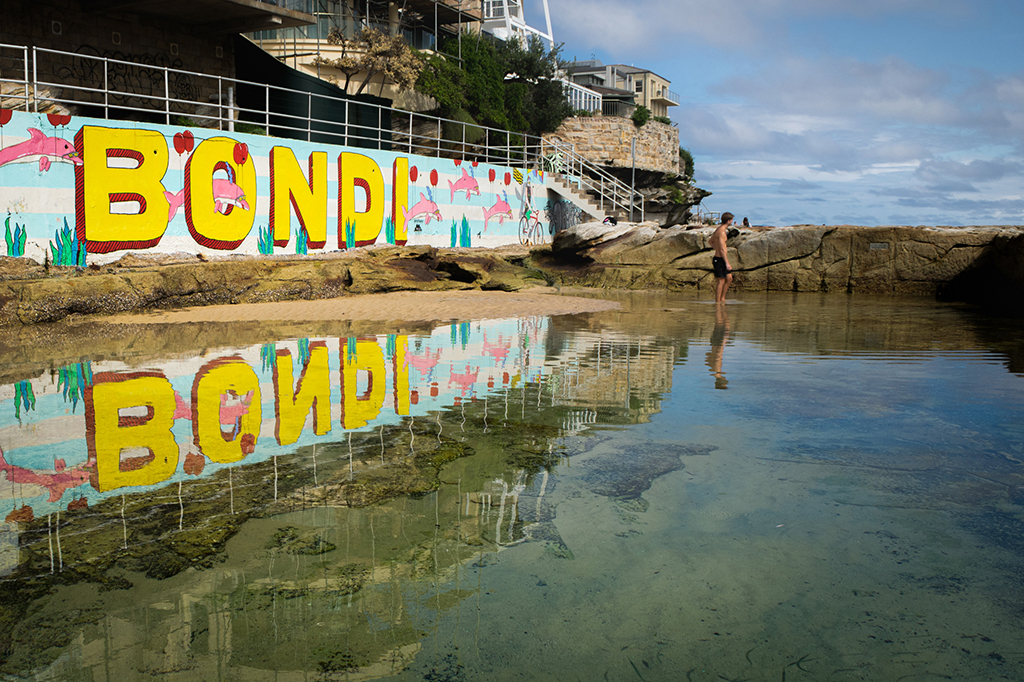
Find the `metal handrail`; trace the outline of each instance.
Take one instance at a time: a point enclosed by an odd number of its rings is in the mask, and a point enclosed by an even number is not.
[[[551,154],[558,154],[561,167],[559,171],[569,184],[577,186],[581,191],[593,193],[602,209],[608,204],[611,208],[631,215],[635,207],[639,206],[640,222],[644,220],[644,208],[643,201],[633,201],[639,197],[633,188],[576,152],[574,146],[555,140],[547,140],[545,144],[553,150]]]
[[[232,131],[238,122],[264,127],[264,133],[287,130],[300,139],[326,138],[348,147],[353,139],[364,145],[375,145],[378,150],[400,150],[413,154],[511,164],[526,168],[542,168],[546,149],[562,155],[570,183],[597,195],[599,202],[621,211],[628,212],[635,195],[632,188],[575,152],[574,147],[534,136],[338,97],[307,92],[305,115],[271,110],[271,96],[275,93],[295,94],[293,90],[278,86],[174,68],[43,48],[0,43],[0,60],[5,49],[18,51],[24,78],[16,79],[0,75],[0,86],[9,82],[20,86],[21,93],[3,92],[3,98],[20,102],[20,109],[37,112],[53,105],[96,107],[105,119],[125,119],[124,114],[144,114],[140,120],[159,118],[169,126],[175,117],[185,117],[200,127]],[[72,67],[85,63],[88,78],[100,83],[50,82],[39,75],[40,55],[56,55],[73,60]],[[149,93],[119,87],[110,83],[112,70],[135,75],[145,73],[149,80]],[[241,85],[263,91],[261,107],[242,107],[233,96]],[[314,102],[344,107],[343,122],[313,116]],[[364,111],[376,111],[376,124],[353,123],[350,115],[353,102]],[[190,86],[190,79],[208,83],[208,88]],[[386,111],[392,126],[382,127]],[[186,94],[171,92],[181,84]],[[207,102],[197,98],[205,91],[209,94]],[[5,68],[0,74],[18,70]]]
[[[289,132],[308,140],[314,135],[346,145],[352,140],[373,144],[379,149],[402,149],[419,154],[521,164],[525,167],[539,167],[542,141],[539,137],[445,118],[415,113],[383,105],[308,92],[305,114],[271,110],[271,96],[276,93],[295,93],[291,89],[262,83],[180,69],[44,48],[0,43],[0,49],[19,50],[13,71],[23,70],[24,78],[16,79],[0,76],[0,85],[11,83],[20,86],[21,92],[5,91],[2,96],[19,104],[15,109],[38,112],[50,106],[88,106],[102,110],[102,119],[123,118],[126,113],[145,114],[144,119],[160,118],[169,126],[175,117],[187,117],[201,127],[232,130],[235,123],[247,123]],[[89,77],[86,82],[71,82],[40,76],[41,55],[53,55],[74,60],[73,65],[84,64]],[[239,85],[263,90],[262,107],[245,107],[235,102],[225,102],[226,92],[237,92]],[[111,70],[132,74],[145,73],[149,83],[148,92],[110,85]],[[312,114],[316,104],[344,107],[344,121],[319,118]],[[192,80],[208,87],[185,87],[195,93],[209,93],[209,101],[174,93],[174,86]],[[353,123],[350,115],[352,103],[374,114],[375,124]],[[435,136],[415,132],[418,123],[438,132]],[[392,119],[391,128],[383,128],[385,113]],[[482,142],[468,142],[481,136]]]

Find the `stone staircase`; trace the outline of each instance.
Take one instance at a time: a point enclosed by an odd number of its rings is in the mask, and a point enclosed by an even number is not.
[[[594,220],[602,221],[610,215],[622,220],[622,216],[599,197],[580,189],[568,180],[563,174],[549,173],[545,175],[545,186],[576,206],[585,214],[592,216]]]

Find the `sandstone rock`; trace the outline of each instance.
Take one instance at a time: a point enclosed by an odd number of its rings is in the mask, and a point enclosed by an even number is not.
[[[961,228],[888,226],[880,227],[806,225],[754,230],[744,229],[727,242],[736,290],[848,291],[935,295],[943,285],[968,270],[994,248],[1005,249],[1008,241],[1024,235],[1021,227],[982,226]],[[553,249],[558,258],[575,258],[588,264],[567,280],[595,286],[662,286],[670,288],[706,287],[711,285],[711,251],[706,242],[713,228],[688,230],[683,228],[653,229],[647,224],[620,224],[615,227],[588,222],[557,235]],[[1024,273],[1011,274],[1024,267],[1012,258],[1003,258],[996,267],[1020,290],[1024,290]]]
[[[203,305],[328,298],[349,294],[410,290],[481,289],[512,291],[528,286],[547,284],[541,272],[513,264],[486,250],[442,251],[429,247],[393,247],[354,250],[346,253],[304,258],[250,258],[201,261],[195,258],[150,259],[130,254],[104,269],[49,268],[49,272],[25,259],[0,260],[0,324],[28,324],[56,321],[73,314],[88,315]]]

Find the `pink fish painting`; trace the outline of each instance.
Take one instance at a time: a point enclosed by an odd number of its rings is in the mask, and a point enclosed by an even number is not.
[[[50,494],[48,501],[53,502],[59,501],[66,490],[78,487],[89,482],[91,465],[87,462],[69,469],[61,458],[54,461],[54,473],[40,473],[34,470],[16,466],[7,462],[2,448],[0,448],[0,472],[4,473],[9,482],[40,486],[48,490]]]
[[[236,206],[246,211],[250,210],[250,206],[241,187],[229,180],[217,178],[213,180],[213,193],[215,201],[214,207],[216,212],[227,215],[229,207]],[[165,198],[169,201],[169,213],[168,222],[170,222],[184,201],[185,189],[175,193],[164,191]]]
[[[68,141],[57,137],[48,137],[41,131],[35,128],[29,128],[30,139],[26,141],[0,149],[0,167],[10,164],[21,163],[38,163],[39,172],[47,171],[53,162],[69,163],[75,165],[82,165],[83,161],[74,145]]]
[[[407,223],[420,217],[424,217],[428,226],[432,218],[440,222],[442,218],[437,205],[432,199],[421,193],[419,201],[406,211],[403,207],[403,214]]]
[[[451,200],[454,200],[454,195],[458,192],[465,191],[467,200],[471,198],[471,193],[475,193],[476,195],[480,195],[479,185],[476,179],[466,169],[462,169],[462,177],[455,182],[449,181],[451,193]]]
[[[491,218],[497,216],[501,225],[506,217],[510,219],[513,218],[511,208],[507,201],[507,195],[503,190],[502,197],[497,199],[494,205],[489,208],[484,209],[484,231],[486,231],[488,222]]]

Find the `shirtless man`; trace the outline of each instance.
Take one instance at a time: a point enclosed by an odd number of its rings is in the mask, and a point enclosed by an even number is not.
[[[714,275],[716,279],[715,290],[715,302],[724,302],[726,293],[732,281],[731,266],[728,260],[726,241],[728,237],[726,233],[734,218],[733,214],[726,212],[721,215],[721,223],[710,237],[709,242],[715,252],[712,261]]]

